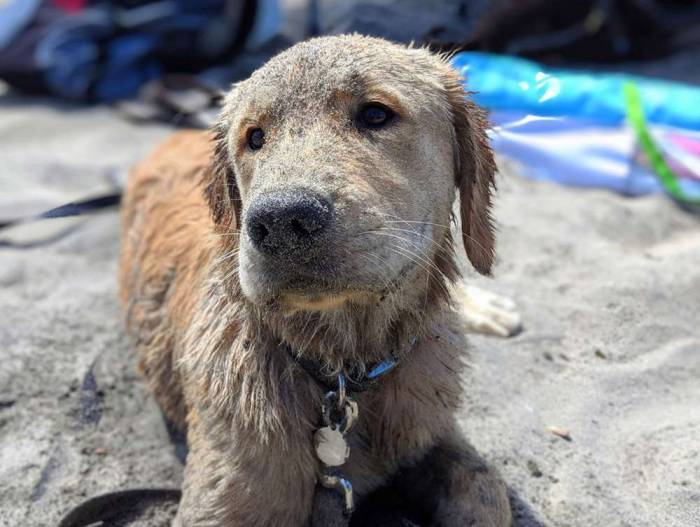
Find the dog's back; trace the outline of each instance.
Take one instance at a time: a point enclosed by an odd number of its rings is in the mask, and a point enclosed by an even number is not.
[[[189,322],[196,298],[190,294],[194,285],[204,278],[200,272],[211,258],[214,247],[209,208],[204,199],[201,187],[202,172],[208,168],[212,154],[212,143],[209,134],[197,131],[181,131],[169,137],[154,150],[151,155],[136,166],[130,175],[124,198],[122,252],[120,270],[120,295],[126,318],[127,329],[139,353],[140,367],[166,416],[180,429],[184,429],[185,409],[179,384],[180,377],[173,365],[176,343]]]

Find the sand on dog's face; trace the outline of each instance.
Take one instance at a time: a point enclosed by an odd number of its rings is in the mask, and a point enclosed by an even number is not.
[[[441,73],[445,67],[441,60],[422,50],[410,49],[375,39],[352,37],[337,37],[312,40],[277,56],[250,78],[236,86],[229,97],[223,124],[228,128],[228,148],[241,198],[240,278],[245,295],[260,305],[279,295],[298,303],[319,301],[333,304],[332,297],[375,302],[389,284],[397,280],[408,282],[421,261],[433,261],[435,248],[449,230],[450,210],[455,194],[453,131]],[[328,203],[332,219],[322,244],[308,250],[301,261],[297,258],[270,258],[255,248],[246,234],[252,202],[281,189],[313,191]],[[381,128],[370,128],[359,117],[370,104],[387,110],[388,120]],[[264,146],[253,151],[247,143],[252,129],[264,130]]]

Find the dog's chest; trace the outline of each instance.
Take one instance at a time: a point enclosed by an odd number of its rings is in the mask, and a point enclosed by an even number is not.
[[[454,414],[459,403],[458,379],[450,382],[443,378],[438,383],[425,378],[420,386],[413,384],[404,384],[405,379],[414,377],[414,372],[397,373],[396,377],[391,378],[375,392],[357,396],[359,412],[358,422],[347,438],[350,448],[350,456],[343,469],[352,482],[358,494],[365,494],[383,483],[402,466],[414,462],[443,437],[450,433]]]

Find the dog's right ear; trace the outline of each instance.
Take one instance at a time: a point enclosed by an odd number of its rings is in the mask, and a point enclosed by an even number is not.
[[[468,98],[456,72],[452,71],[448,74],[445,84],[453,121],[455,142],[455,181],[460,193],[460,209],[463,242],[468,259],[479,273],[489,275],[494,261],[495,239],[495,228],[491,215],[492,191],[495,187],[495,177],[496,167],[486,132],[488,122],[485,112]]]
[[[204,173],[203,182],[204,194],[210,208],[212,218],[217,225],[228,226],[236,230],[240,223],[240,196],[232,163],[229,157],[227,140],[228,132],[228,125],[221,119],[212,129],[211,133],[214,146],[211,163]]]

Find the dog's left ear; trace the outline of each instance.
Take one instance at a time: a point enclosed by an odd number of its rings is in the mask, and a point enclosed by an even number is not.
[[[240,224],[240,196],[233,167],[229,158],[227,140],[228,128],[222,120],[211,129],[211,139],[214,143],[212,158],[210,165],[205,171],[203,179],[203,189],[205,197],[209,205],[212,218],[217,225],[224,225],[235,230]]]
[[[240,92],[239,88],[241,83],[233,84],[227,94],[222,93],[223,103],[221,113],[217,121],[210,130],[210,139],[213,143],[212,156],[209,166],[204,173],[202,182],[204,195],[210,209],[211,216],[216,225],[235,230],[240,227],[240,195],[232,162],[229,155],[228,142],[230,114],[230,108],[236,108],[237,98]]]
[[[468,99],[463,86],[456,72],[450,71],[445,85],[452,116],[454,131],[455,165],[455,182],[460,194],[460,214],[464,247],[469,260],[478,272],[486,275],[490,274],[494,258],[495,244],[495,229],[491,215],[491,195],[495,187],[495,178],[496,166],[486,132],[488,122],[485,111]]]

